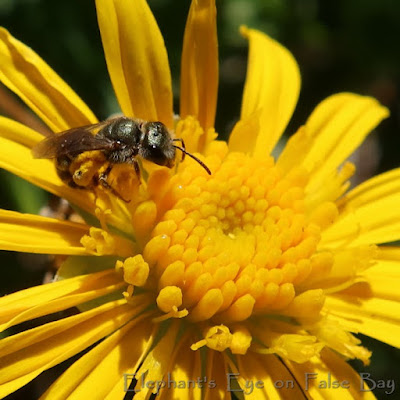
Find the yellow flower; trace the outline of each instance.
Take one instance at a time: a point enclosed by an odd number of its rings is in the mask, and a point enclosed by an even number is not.
[[[285,129],[299,96],[300,78],[296,62],[286,49],[261,32],[242,27],[242,34],[249,40],[250,52],[241,115],[227,143],[218,141],[213,127],[216,107],[218,75],[215,3],[211,0],[193,0],[185,32],[182,61],[180,118],[174,125],[170,71],[163,39],[145,0],[127,1],[96,0],[97,12],[108,69],[121,109],[126,116],[164,122],[213,171],[211,176],[196,162],[188,158],[174,170],[143,163],[143,181],[139,187],[123,168],[115,173],[115,185],[133,201],[125,203],[106,190],[87,191],[69,188],[59,179],[50,160],[32,159],[31,148],[42,139],[40,134],[8,118],[0,118],[0,166],[69,201],[82,215],[87,223],[70,222],[0,210],[0,245],[5,250],[70,255],[61,267],[58,281],[2,297],[0,304],[1,329],[78,305],[81,313],[6,337],[0,341],[0,397],[6,396],[32,380],[42,372],[90,347],[41,397],[50,399],[121,398],[136,376],[135,399],[148,398],[150,393],[160,391],[167,398],[223,399],[242,387],[248,398],[353,398],[372,397],[346,360],[357,358],[368,364],[370,353],[353,334],[362,333],[394,346],[400,345],[399,267],[400,249],[383,245],[400,239],[400,169],[384,173],[347,192],[354,165],[344,161],[389,112],[372,98],[344,92],[330,97],[319,104],[304,125],[293,135],[276,161],[270,154]],[[0,80],[22,98],[54,132],[98,122],[78,96],[30,49],[0,29]],[[342,387],[326,387],[328,380],[341,382]]]

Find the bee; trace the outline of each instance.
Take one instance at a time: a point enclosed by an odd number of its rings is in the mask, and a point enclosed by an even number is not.
[[[56,170],[60,178],[71,187],[93,189],[100,185],[125,201],[109,182],[108,178],[114,166],[121,164],[132,166],[140,181],[140,168],[137,160],[138,156],[155,164],[172,168],[175,162],[176,150],[181,150],[183,162],[186,154],[197,162],[211,175],[209,168],[198,158],[186,151],[183,139],[177,138],[172,138],[170,133],[164,124],[160,122],[154,122],[124,117],[118,117],[95,124],[74,128],[46,138],[33,147],[32,152],[34,158],[55,159]],[[180,146],[175,143],[180,142]]]

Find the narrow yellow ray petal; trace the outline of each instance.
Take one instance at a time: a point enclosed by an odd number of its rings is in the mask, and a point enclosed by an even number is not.
[[[304,160],[305,167],[318,167],[318,173],[323,174],[321,170],[321,165],[327,171],[337,168],[362,142],[367,134],[378,125],[381,120],[388,117],[389,113],[387,109],[379,104],[374,98],[358,95],[351,93],[341,93],[329,97],[323,101],[317,106],[308,119],[305,125],[306,132],[313,138],[313,145],[306,154]]]
[[[96,273],[92,273],[88,275],[83,275],[33,287],[0,297],[0,323],[3,323],[28,310],[48,303],[55,299],[61,298],[70,294],[83,293],[87,290],[95,289],[115,283],[117,278],[115,274],[115,270],[107,270]]]
[[[214,126],[217,101],[218,81],[218,47],[216,21],[216,13],[215,0],[194,0],[191,4],[185,30],[182,54],[181,73],[180,114],[181,118],[191,115],[196,117],[205,131]]]
[[[361,333],[374,338],[390,345],[400,347],[400,302],[376,298],[364,298],[355,296],[351,296],[351,290],[347,296],[327,296],[325,306],[329,313],[330,317],[339,321],[344,328],[356,333]]]
[[[206,358],[205,373],[205,377],[212,377],[213,385],[206,385],[204,391],[204,400],[231,400],[232,396],[231,395],[232,392],[228,390],[228,375],[229,371],[226,360],[221,353],[213,350],[207,352]]]
[[[282,360],[297,382],[299,382],[303,388],[303,397],[315,400],[334,400],[338,399],[349,400],[370,400],[376,398],[368,389],[361,379],[359,374],[342,358],[331,350],[325,348],[321,353],[321,359],[315,357],[311,362],[303,363],[296,363],[286,360]],[[332,384],[335,380],[345,386],[337,385],[336,387]]]
[[[326,348],[322,351],[321,360],[326,365],[321,366],[324,371],[324,376],[328,378],[330,375],[332,380],[336,380],[340,382],[346,381],[349,382],[349,389],[347,389],[351,399],[374,400],[376,397],[366,383],[361,379],[360,374],[356,371],[341,357],[335,352]],[[334,387],[331,391],[333,399],[337,399],[336,390]],[[339,396],[342,398],[340,392]]]
[[[231,151],[238,151],[251,154],[253,152],[255,144],[257,140],[258,134],[260,131],[260,122],[261,110],[259,109],[251,115],[241,119],[234,126],[229,138],[229,147]]]
[[[285,129],[297,102],[300,88],[300,75],[298,66],[291,53],[277,42],[261,32],[252,29],[242,28],[242,34],[249,39],[249,53],[247,74],[244,91],[241,114],[241,120],[246,120],[256,113],[260,112],[259,123],[259,129],[255,140],[251,143],[254,155],[258,158],[263,159],[272,151]],[[235,134],[240,134],[241,130],[235,130],[229,143],[232,151],[241,151],[241,143],[247,142],[253,138],[246,137],[236,138]],[[236,145],[231,147],[231,143]]]
[[[56,219],[4,210],[0,210],[0,249],[7,250],[35,253],[54,254],[79,255],[86,254],[86,251],[79,242],[82,236],[87,233],[89,229],[87,225],[65,221],[56,220]]]
[[[122,288],[125,284],[120,278],[115,275],[107,276],[107,280],[104,279],[97,283],[90,275],[88,278],[88,282],[89,286],[81,288],[73,294],[61,297],[30,308],[0,326],[0,331],[20,323],[26,321],[73,307],[116,291]]]
[[[115,384],[113,388],[107,395],[105,398],[107,400],[121,400],[121,388],[128,387],[132,384],[132,378],[135,376],[140,376],[137,374],[137,370],[141,364],[144,358],[148,353],[153,345],[158,331],[158,326],[151,325],[152,330],[146,338],[148,340],[144,342],[141,348],[141,353],[135,364],[133,361],[123,372],[128,375],[121,375],[119,380]],[[133,339],[132,335],[135,335],[135,330],[129,333],[130,341],[130,347]],[[142,323],[145,324],[146,322]]]
[[[8,118],[0,116],[0,136],[12,141],[14,141],[29,148],[31,148],[40,141],[44,139],[43,135],[28,127],[20,123]]]
[[[200,400],[203,388],[210,384],[202,377],[200,351],[190,351],[191,341],[184,338],[180,338],[179,345],[176,350],[179,354],[178,363],[172,363],[169,369],[170,370],[169,375],[163,378],[166,384],[160,391],[160,399],[167,400],[181,399]],[[193,381],[197,383],[193,384],[188,384],[186,388],[179,387],[179,382],[188,382]],[[211,376],[207,377],[210,381]]]
[[[383,261],[381,260],[375,265],[363,273],[362,276],[366,278],[369,284],[370,289],[379,297],[385,299],[400,302],[400,261],[395,262]]]
[[[31,373],[15,379],[3,385],[0,385],[0,395],[4,398],[3,396],[6,396],[16,391],[38,376],[38,375],[35,371]]]
[[[117,17],[113,1],[96,0],[97,18],[102,38],[103,48],[111,81],[120,106],[123,113],[128,116],[134,116],[133,106],[131,103],[130,96],[124,74],[124,70],[122,64],[121,47]]]
[[[353,207],[354,208],[364,206],[379,200],[384,197],[392,196],[400,192],[400,167],[375,176],[360,184],[349,192],[340,203],[344,205],[345,208]]]
[[[171,78],[167,54],[163,39],[156,22],[145,0],[128,1],[124,0],[96,0],[97,15],[108,69],[114,89],[124,115],[155,121],[160,120],[170,128],[173,128],[173,115]]]
[[[127,334],[121,338],[120,343],[107,353],[104,356],[97,364],[93,371],[88,375],[84,381],[79,384],[70,398],[78,400],[84,398],[88,398],[93,391],[94,386],[98,387],[99,398],[105,398],[113,388],[116,382],[118,382],[128,368],[138,368],[141,361],[144,355],[143,352],[146,348],[149,339],[147,335],[150,333],[152,327],[149,321],[135,328],[136,322],[139,322],[148,316],[148,314],[139,316],[130,326]],[[120,398],[125,395],[123,385],[120,388]],[[101,386],[97,382],[104,382]],[[132,344],[135,343],[134,350]]]
[[[283,165],[291,162],[297,166],[300,163],[312,173],[308,187],[309,191],[317,190],[319,186],[323,185],[326,179],[332,171],[337,169],[353,152],[362,142],[367,135],[378,125],[380,121],[389,115],[388,110],[371,97],[362,96],[351,93],[340,93],[328,97],[317,106],[308,119],[304,127],[291,137],[278,162]]]
[[[0,343],[2,373],[0,377],[0,396],[2,397],[10,393],[10,389],[15,390],[15,380],[20,384],[26,383],[42,372],[78,353],[97,341],[110,334],[130,320],[133,316],[142,310],[128,305],[123,301],[111,302],[90,311],[44,325],[4,339]]]
[[[238,364],[240,373],[239,382],[243,391],[247,394],[245,399],[271,399],[275,400],[301,398],[304,396],[302,389],[285,367],[275,355],[258,355],[250,352],[244,356],[238,356]]]
[[[170,364],[174,361],[176,356],[175,351],[177,346],[176,342],[179,325],[176,320],[172,322],[160,340],[155,346],[146,356],[142,364],[137,372],[138,376],[146,376],[146,381],[161,381],[168,371]],[[148,386],[142,387],[139,381],[135,387],[139,393],[137,396],[144,399],[151,393],[156,393],[157,388],[146,387]]]
[[[87,106],[69,86],[31,49],[13,37],[4,28],[0,28],[0,81],[16,94],[55,132],[66,130],[72,127],[86,125],[97,122],[96,118]]]
[[[381,243],[388,243],[400,239],[400,223],[398,211],[394,208],[399,204],[397,199],[388,198],[359,209],[352,210],[343,215],[338,221],[324,232],[321,240],[320,245],[327,248],[337,247],[338,245],[355,246],[366,244]]]
[[[151,332],[151,324],[143,323],[139,324],[141,318],[139,317],[129,323],[125,326],[118,330],[75,362],[61,377],[57,379],[41,398],[54,400],[91,398],[93,394],[93,387],[96,387],[96,396],[104,399],[113,387],[115,383],[119,381],[126,371],[136,365],[137,368],[149,340],[149,336]],[[124,397],[124,384],[120,385],[119,399]],[[131,346],[134,340],[135,346]]]
[[[358,186],[341,200],[341,215],[336,223],[323,232],[321,246],[331,246],[338,243],[354,246],[362,244],[381,243],[387,243],[400,239],[400,211],[398,206],[400,203],[400,169],[396,169],[374,177]]]
[[[366,279],[369,288],[376,297],[388,300],[391,300],[400,302],[400,293],[399,289],[400,285],[400,247],[380,247],[376,263],[371,267],[365,270],[361,275]]]
[[[115,301],[106,303],[103,305],[85,312],[42,325],[2,339],[0,342],[0,354],[1,360],[8,356],[17,361],[16,352],[35,346],[37,344],[41,345],[43,341],[70,330],[73,334],[74,329],[78,325],[94,319],[96,323],[92,326],[95,327],[98,321],[99,325],[99,330],[102,324],[109,325],[112,321],[105,318],[111,314],[123,315],[129,311],[136,310],[135,308],[127,305],[125,299]],[[0,376],[1,382],[7,381],[8,377]],[[14,374],[18,374],[17,370]]]

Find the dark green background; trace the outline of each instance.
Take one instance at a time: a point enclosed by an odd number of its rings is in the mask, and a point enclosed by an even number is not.
[[[220,54],[220,85],[216,129],[225,139],[240,113],[241,95],[246,70],[247,42],[238,34],[238,27],[243,24],[260,29],[277,39],[292,51],[299,63],[302,75],[302,89],[298,105],[287,131],[290,135],[303,123],[316,104],[325,97],[338,91],[350,91],[374,96],[391,109],[391,118],[380,125],[360,154],[359,170],[364,171],[356,180],[363,180],[371,174],[399,166],[400,130],[399,75],[400,67],[400,2],[396,0],[248,0],[217,1]],[[118,109],[108,77],[97,26],[94,2],[78,0],[0,0],[0,24],[10,30],[13,35],[37,51],[72,87],[102,120]],[[180,59],[183,33],[190,1],[152,0],[150,4],[164,36],[169,55],[174,87],[175,110],[178,112]],[[1,267],[0,294],[7,293],[42,282],[44,264],[42,256],[19,255],[3,252],[0,259]],[[0,204],[2,208],[36,213],[46,201],[46,193],[0,170]],[[400,359],[398,350],[363,337],[363,343],[374,350],[371,367],[366,368],[356,361],[353,365],[360,371],[371,372],[373,379],[395,379]],[[19,392],[14,398],[35,398],[42,384],[37,384]],[[383,391],[376,390],[378,398],[385,398]],[[392,397],[400,397],[400,387]]]

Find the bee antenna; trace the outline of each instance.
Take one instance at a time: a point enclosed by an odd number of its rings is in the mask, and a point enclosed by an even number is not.
[[[209,175],[211,175],[211,171],[210,170],[200,159],[188,152],[186,150],[184,147],[180,147],[175,145],[173,145],[173,147],[181,151],[185,155],[187,155],[196,161],[206,170]]]

